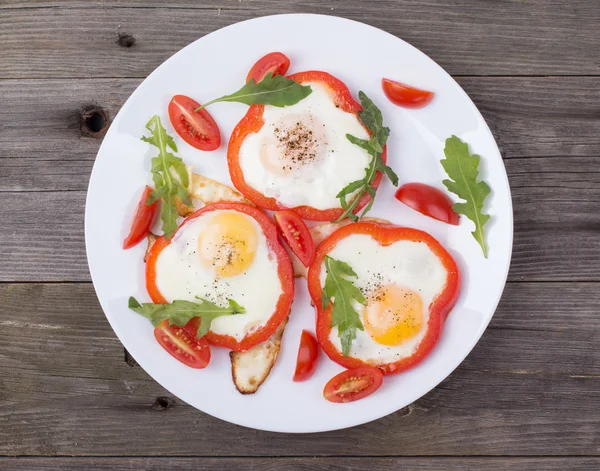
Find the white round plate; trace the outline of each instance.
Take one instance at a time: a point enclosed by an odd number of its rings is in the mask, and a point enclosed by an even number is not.
[[[156,381],[187,403],[211,415],[239,425],[277,432],[314,432],[340,429],[375,420],[410,404],[444,380],[470,352],[488,325],[503,291],[510,261],[513,229],[510,192],[505,169],[494,138],[476,107],[455,81],[429,57],[407,43],[374,27],[337,17],[301,14],[257,18],[224,28],[195,41],[162,64],[135,91],[120,110],[102,144],[92,172],[86,204],[85,231],[88,260],[96,292],[108,320],[124,346]],[[343,369],[322,354],[316,375],[304,383],[292,382],[301,329],[314,330],[315,315],[303,279],[296,281],[296,296],[277,364],[256,395],[240,395],[232,383],[228,351],[214,347],[212,363],[204,370],[193,370],[173,359],[155,340],[150,322],[126,307],[129,296],[149,302],[144,286],[143,244],[125,252],[121,247],[143,186],[150,182],[150,159],[157,150],[140,140],[150,117],[157,113],[179,147],[179,156],[199,173],[230,185],[226,162],[227,139],[248,108],[244,104],[218,103],[209,109],[220,127],[225,142],[217,152],[196,151],[180,139],[170,125],[166,108],[173,94],[186,94],[201,102],[233,92],[242,86],[248,70],[258,58],[271,51],[283,51],[291,60],[290,73],[311,69],[328,71],[346,83],[355,96],[362,89],[382,110],[385,124],[392,130],[388,143],[388,162],[404,182],[422,182],[441,188],[445,174],[441,166],[445,139],[453,133],[468,143],[472,152],[481,155],[480,173],[492,190],[485,209],[492,216],[486,227],[489,257],[485,260],[480,247],[471,235],[473,224],[463,217],[458,228],[423,216],[395,200],[393,185],[385,178],[370,215],[427,231],[447,247],[458,262],[463,277],[459,301],[449,316],[437,347],[421,364],[407,372],[385,378],[384,385],[376,394],[354,403],[334,404],[322,398],[324,383]],[[436,92],[432,104],[420,110],[403,109],[388,102],[379,84],[383,76]]]

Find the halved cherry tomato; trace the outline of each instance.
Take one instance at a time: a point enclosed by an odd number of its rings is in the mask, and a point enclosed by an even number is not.
[[[300,382],[309,379],[315,372],[318,362],[319,349],[317,341],[313,335],[307,330],[302,331],[295,372],[293,379],[294,382]]]
[[[148,186],[146,186],[137,207],[129,234],[123,242],[123,249],[128,249],[138,244],[143,239],[146,237],[155,221],[158,213],[158,200],[150,205],[146,205],[146,201],[153,190]]]
[[[278,75],[285,75],[290,65],[290,61],[288,57],[279,52],[273,52],[264,56],[255,63],[248,73],[246,81],[248,82],[253,78],[257,84],[259,82],[270,72],[273,76]]]
[[[168,107],[169,116],[171,123],[178,134],[186,143],[200,150],[207,151],[211,151],[217,149],[221,143],[221,137],[219,129],[215,121],[206,109],[197,111],[193,111],[202,105],[187,96],[179,95],[175,95],[172,99]]]
[[[198,339],[196,333],[199,323],[200,318],[192,318],[184,328],[173,324],[169,326],[169,321],[165,320],[158,325],[154,331],[155,338],[164,349],[175,358],[186,365],[193,368],[200,369],[204,368],[209,364],[211,356],[210,347],[205,337]]]
[[[343,403],[356,401],[369,395],[376,391],[381,385],[383,381],[383,374],[378,368],[367,366],[347,370],[340,373],[329,380],[324,389],[323,395],[329,402]]]
[[[413,209],[425,215],[452,225],[458,225],[459,221],[459,216],[452,208],[453,202],[448,195],[438,189],[422,183],[408,183],[400,187],[395,194],[396,198]]]
[[[422,108],[431,102],[434,96],[434,93],[429,91],[418,89],[402,83],[388,79],[382,78],[382,87],[385,94],[391,102],[399,106],[409,108]]]
[[[274,219],[279,232],[287,244],[302,263],[307,267],[311,264],[314,259],[315,253],[315,248],[313,240],[309,230],[305,222],[294,212],[290,210],[283,210],[274,213]]]
[[[190,335],[196,338],[197,336],[197,331],[201,323],[201,318],[199,317],[194,317],[189,320],[183,327]]]

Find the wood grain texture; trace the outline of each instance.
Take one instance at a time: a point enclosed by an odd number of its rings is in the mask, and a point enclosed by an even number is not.
[[[513,202],[515,214],[515,229],[514,246],[509,280],[533,281],[546,280],[599,281],[600,277],[598,266],[600,259],[600,240],[598,233],[600,218],[598,207],[600,187],[584,190],[576,188],[571,190],[562,187],[538,188],[533,183],[529,186],[513,189]],[[5,228],[0,233],[0,281],[90,281],[85,252],[83,230],[85,191],[65,191],[61,192],[0,192],[0,214]],[[594,173],[590,167],[588,174],[581,174],[581,180],[591,186]],[[531,174],[530,181],[536,182],[536,174]],[[563,178],[557,173],[557,179]]]
[[[0,281],[32,281],[36,280],[59,281],[82,280],[86,281],[90,279],[85,252],[84,234],[84,219],[85,192],[63,192],[18,193],[20,192],[0,193],[0,216],[4,225],[0,233]]]
[[[110,117],[114,117],[124,102],[140,83],[140,79],[87,79],[83,80],[0,80],[0,154],[0,191],[61,190],[85,190],[92,163],[101,140],[81,135],[78,121],[83,107],[98,106],[106,110]],[[555,157],[560,158],[553,163],[546,160],[533,160],[518,165],[534,171],[562,173],[565,164],[574,172],[587,173],[588,169],[579,169],[578,157],[600,157],[600,112],[597,105],[600,100],[600,77],[540,77],[518,78],[496,77],[458,77],[458,81],[470,95],[488,122],[505,159],[528,157],[544,158]],[[25,103],[36,103],[36,113],[32,113]],[[596,165],[596,161],[588,161],[590,166]],[[12,159],[8,163],[1,159]]]
[[[91,284],[0,284],[0,369],[4,372],[0,379],[0,455],[164,455],[235,456],[371,455],[410,456],[441,455],[595,455],[600,444],[600,423],[597,406],[600,396],[600,351],[595,347],[600,329],[600,318],[596,315],[600,292],[600,283],[510,283],[488,331],[464,363],[437,388],[411,406],[373,423],[347,430],[313,435],[285,435],[255,431],[225,423],[199,412],[174,398],[167,408],[156,407],[157,397],[172,397],[138,367],[131,367],[124,361],[123,350],[99,308]],[[582,323],[572,321],[575,312]],[[184,429],[187,439],[180,439]]]
[[[85,458],[0,458],[0,470],[25,471],[35,470],[40,471],[99,471],[103,470],[120,471],[188,471],[192,469],[199,471],[211,470],[228,471],[270,471],[283,470],[306,471],[382,471],[386,470],[405,471],[490,471],[566,471],[590,471],[600,468],[600,458],[419,458],[406,457],[398,458],[375,458],[371,457],[366,459],[341,457],[328,458],[149,458],[115,457],[116,458],[87,457]]]
[[[600,329],[600,127],[600,1],[508,0],[377,1],[368,3],[355,0],[175,0],[0,0],[0,321],[0,470],[234,470],[457,470],[590,471],[600,469],[600,351],[597,346]],[[162,61],[195,39],[229,24],[263,15],[301,12],[343,16],[382,28],[420,48],[453,75],[482,112],[500,146],[510,180],[515,216],[515,244],[509,282],[492,323],[475,349],[454,373],[426,396],[395,414],[361,427],[315,435],[283,435],[246,429],[214,419],[171,396],[128,357],[105,319],[90,283],[36,283],[43,281],[89,281],[83,238],[84,195],[100,140],[81,134],[79,120],[83,107],[100,106],[113,118],[129,95]],[[119,34],[131,35],[129,48],[119,44]]]
[[[289,1],[279,0],[187,2],[175,2],[172,9],[157,0],[149,4],[131,1],[111,3],[100,1],[36,2],[7,2],[0,18],[0,42],[7,47],[0,48],[0,78],[65,77],[143,77],[172,54],[196,39],[219,28],[254,17],[282,13],[316,13],[341,16],[361,21],[383,29],[411,43],[433,58],[452,74],[479,75],[600,74],[600,61],[596,48],[589,46],[600,43],[600,5],[596,1],[580,0],[568,2],[538,0],[532,1],[512,0],[494,4],[484,0],[447,0],[439,2],[419,2],[408,0],[388,0],[369,3],[368,8],[360,1]],[[117,44],[119,31],[135,36],[134,47],[124,48]]]

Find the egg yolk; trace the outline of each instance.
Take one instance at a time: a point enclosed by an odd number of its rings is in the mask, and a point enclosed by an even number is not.
[[[370,337],[377,343],[388,346],[395,346],[413,337],[421,330],[424,321],[423,310],[423,305],[420,295],[414,291],[397,285],[390,284],[379,288],[370,294],[367,298],[367,303],[363,311],[363,324]]]
[[[225,212],[213,216],[198,238],[198,253],[201,260],[205,265],[214,267],[218,276],[225,277],[231,277],[244,273],[251,265],[254,259],[258,241],[257,231],[248,217],[236,212]]]
[[[305,165],[312,165],[321,161],[327,152],[327,139],[324,125],[313,114],[297,114],[286,116],[273,125],[273,134],[263,140],[260,157],[262,162],[271,172],[281,175],[298,172]]]

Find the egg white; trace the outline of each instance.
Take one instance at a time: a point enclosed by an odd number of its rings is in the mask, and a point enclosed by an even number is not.
[[[340,201],[335,195],[350,182],[363,178],[371,158],[367,152],[347,139],[347,133],[363,139],[369,139],[368,133],[355,115],[336,107],[326,87],[318,83],[304,83],[311,86],[313,92],[295,105],[285,107],[265,106],[263,114],[264,124],[259,131],[246,137],[240,149],[239,161],[246,183],[267,197],[273,197],[282,204],[289,207],[307,205],[317,209],[340,208]],[[277,148],[268,144],[275,139],[275,133],[282,120],[293,116],[305,117],[318,123],[324,134],[325,157],[320,161],[302,167],[286,175],[278,174],[265,167],[260,156],[261,152],[277,152]]]
[[[249,333],[265,325],[275,310],[282,288],[278,275],[276,259],[269,252],[266,238],[260,225],[250,216],[237,212],[251,221],[258,235],[258,243],[254,259],[248,270],[239,275],[228,277],[217,277],[214,267],[207,267],[201,260],[197,253],[199,236],[213,217],[227,210],[219,210],[206,213],[185,224],[173,238],[170,244],[160,252],[156,265],[156,284],[162,295],[170,302],[177,300],[197,301],[196,297],[205,298],[223,307],[227,307],[229,299],[233,299],[245,308],[246,313],[219,317],[213,320],[210,330],[217,334],[232,336],[239,341]]]
[[[328,255],[333,258],[348,263],[358,276],[352,281],[368,296],[367,290],[375,284],[394,284],[411,289],[421,296],[423,308],[423,327],[415,336],[396,346],[382,345],[374,341],[366,331],[356,330],[356,338],[352,343],[349,356],[357,358],[372,364],[382,364],[397,361],[414,353],[424,337],[429,316],[429,306],[446,285],[447,271],[439,259],[424,242],[398,241],[386,246],[382,246],[370,236],[362,234],[354,234],[340,241]],[[342,352],[341,342],[338,336],[338,329],[333,327],[328,338],[338,350]],[[354,300],[354,307],[361,317],[363,323],[363,306]],[[324,286],[326,275],[324,264],[321,271],[321,285]]]

